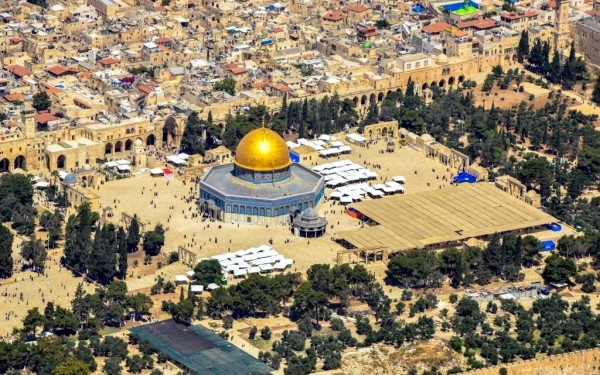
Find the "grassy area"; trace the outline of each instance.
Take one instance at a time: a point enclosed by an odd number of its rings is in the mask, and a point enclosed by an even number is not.
[[[258,339],[250,341],[252,345],[259,349],[263,351],[270,350],[272,346],[270,341],[258,338]]]
[[[102,331],[102,335],[109,335],[117,332],[117,329],[113,327],[105,327]]]

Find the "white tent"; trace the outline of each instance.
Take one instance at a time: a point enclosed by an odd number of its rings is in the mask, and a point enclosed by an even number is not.
[[[220,288],[218,287],[220,286],[214,283],[210,283],[209,285],[208,283],[207,289],[212,290]]]
[[[255,266],[256,267],[251,267],[247,269],[247,273],[249,274],[260,273],[260,268]]]
[[[190,292],[195,293],[202,293],[204,290],[204,286],[202,285],[191,285],[190,290]]]
[[[34,186],[34,187],[39,188],[45,188],[50,186],[50,183],[44,181],[41,181],[37,182]]]
[[[237,277],[246,276],[248,272],[247,271],[246,269],[238,269],[233,271],[234,277]]]
[[[116,161],[116,164],[119,165],[128,165],[131,163],[127,160],[123,159],[120,159]]]
[[[131,170],[131,166],[127,165],[118,165],[117,168],[119,171],[123,171],[122,172]]]
[[[273,265],[269,264],[262,264],[264,265],[260,265],[259,267],[261,271],[270,271],[274,270],[274,269]]]
[[[393,181],[398,183],[403,184],[407,181],[406,180],[404,176],[394,176],[393,179]]]
[[[185,283],[190,281],[187,276],[183,275],[176,275],[175,278],[176,283]]]
[[[164,175],[164,171],[160,168],[152,168],[150,171],[151,175]]]
[[[112,168],[117,166],[119,164],[113,161],[108,161],[110,162],[105,163],[105,166],[109,168]]]
[[[182,165],[186,163],[185,160],[184,160],[179,157],[175,155],[172,155],[167,157],[167,160],[173,164],[178,165]]]

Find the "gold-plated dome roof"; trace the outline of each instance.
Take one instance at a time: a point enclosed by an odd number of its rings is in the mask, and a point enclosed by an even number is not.
[[[237,147],[234,163],[238,166],[248,170],[259,171],[267,171],[284,169],[292,164],[290,159],[287,145],[281,136],[275,132],[266,128],[260,128],[252,131],[243,137]]]

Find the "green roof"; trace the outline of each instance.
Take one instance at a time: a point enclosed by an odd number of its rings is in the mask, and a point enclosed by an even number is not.
[[[461,8],[455,11],[454,13],[461,16],[464,15],[475,13],[479,10],[478,9],[472,6],[466,6],[468,7]]]
[[[274,370],[262,362],[240,349],[203,326],[197,325],[186,325],[178,323],[173,320],[168,320],[131,328],[130,331],[139,335],[141,339],[149,341],[156,349],[169,357],[172,362],[185,369],[195,374],[208,375],[248,375],[271,374]]]

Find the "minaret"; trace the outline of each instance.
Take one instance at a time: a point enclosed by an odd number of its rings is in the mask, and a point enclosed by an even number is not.
[[[554,27],[554,48],[561,53],[568,47],[569,43],[569,25],[568,21],[569,5],[569,0],[557,0],[557,6]]]
[[[35,138],[36,130],[35,116],[36,112],[32,107],[31,102],[27,101],[24,104],[24,108],[21,113],[21,120],[24,126],[24,131],[26,139],[31,139]]]

